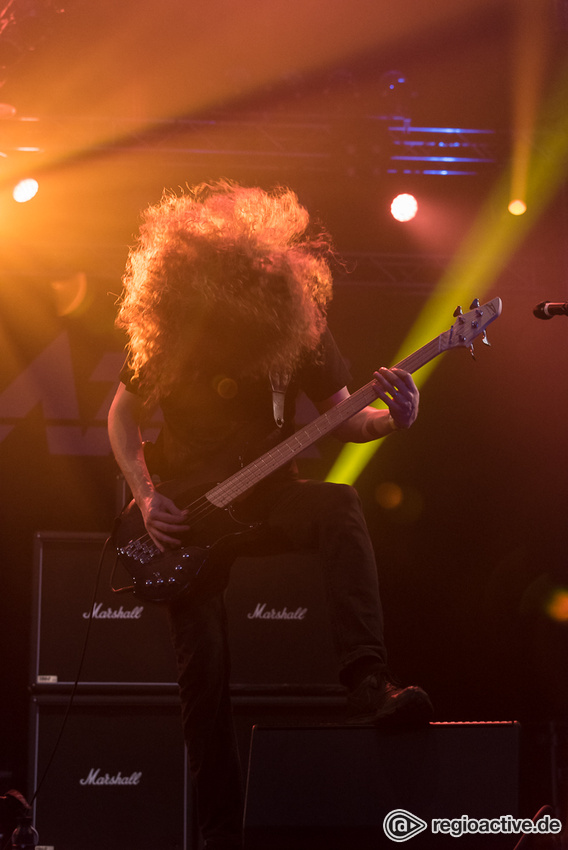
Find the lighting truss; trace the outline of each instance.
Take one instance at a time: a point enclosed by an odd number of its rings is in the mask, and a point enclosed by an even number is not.
[[[0,149],[5,152],[26,150],[56,155],[114,150],[161,154],[170,162],[185,165],[261,171],[293,171],[368,176],[395,174],[471,176],[493,173],[504,158],[505,143],[501,135],[490,129],[474,129],[413,126],[409,118],[386,116],[362,117],[353,122],[333,116],[284,116],[268,114],[235,116],[219,114],[210,117],[157,120],[142,127],[131,120],[69,117],[8,118],[0,121]]]

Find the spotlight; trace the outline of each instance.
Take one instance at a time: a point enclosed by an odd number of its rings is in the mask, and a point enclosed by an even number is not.
[[[410,194],[403,193],[396,196],[393,200],[390,208],[393,218],[400,222],[407,222],[411,220],[416,216],[418,209],[418,204],[415,197]]]
[[[508,206],[508,210],[512,215],[519,216],[524,214],[527,210],[526,203],[520,199],[516,199],[511,201]]]
[[[37,194],[39,187],[38,182],[32,178],[27,178],[20,181],[14,188],[12,194],[14,200],[19,203],[24,203],[31,200]]]

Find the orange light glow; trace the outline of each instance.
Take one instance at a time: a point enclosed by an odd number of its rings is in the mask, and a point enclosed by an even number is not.
[[[422,514],[423,508],[423,497],[416,488],[409,486],[402,487],[394,482],[383,482],[375,488],[375,500],[379,507],[388,512],[389,520],[402,526],[416,522]]]
[[[375,497],[378,504],[383,508],[387,510],[392,510],[401,506],[403,499],[403,493],[400,486],[391,482],[383,482],[382,484],[378,485],[375,491]]]
[[[568,622],[568,590],[564,589],[555,590],[547,604],[546,609],[550,618],[558,622]]]
[[[79,272],[74,275],[65,279],[53,281],[51,284],[55,302],[57,314],[60,316],[70,315],[74,313],[81,307],[85,300],[87,293],[87,275],[83,272]]]

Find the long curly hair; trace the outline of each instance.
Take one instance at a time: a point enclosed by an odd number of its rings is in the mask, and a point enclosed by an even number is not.
[[[270,192],[224,180],[209,184],[201,184],[179,194],[164,192],[161,201],[145,210],[138,240],[129,253],[116,323],[128,335],[128,361],[147,404],[160,402],[183,377],[185,381],[214,368],[222,368],[234,377],[293,371],[307,352],[316,349],[326,322],[326,309],[332,294],[332,278],[329,262],[333,254],[330,239],[324,229],[312,233],[308,213],[291,190],[282,187]]]

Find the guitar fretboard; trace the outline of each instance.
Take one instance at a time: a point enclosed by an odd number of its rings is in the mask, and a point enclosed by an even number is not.
[[[374,401],[378,396],[379,390],[377,382],[373,380],[285,440],[206,493],[205,497],[214,505],[221,508],[228,506],[237,498],[266,477],[290,461],[318,440],[336,429],[345,421]],[[396,367],[412,373],[447,349],[445,341],[451,332],[447,331],[425,345],[398,363]]]

